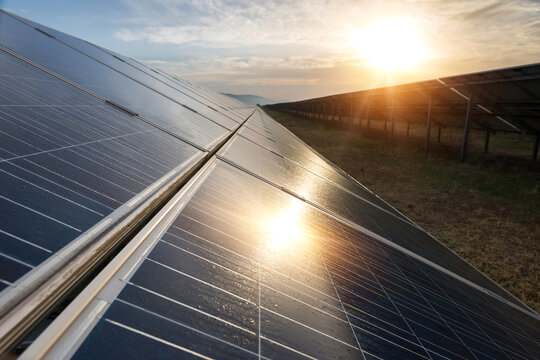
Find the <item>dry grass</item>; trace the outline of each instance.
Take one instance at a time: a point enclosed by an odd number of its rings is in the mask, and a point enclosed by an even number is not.
[[[389,146],[386,135],[376,131],[368,136],[331,127],[295,116],[265,109],[270,115],[323,155],[350,174],[486,274],[540,313],[540,288],[539,283],[540,265],[540,168],[529,160],[530,153],[528,140],[499,134],[492,136],[491,144],[498,149],[488,156],[481,154],[483,146],[482,134],[473,135],[471,153],[466,164],[456,161],[459,150],[458,136],[455,140],[443,138],[441,145],[433,144],[433,155],[426,158],[422,150],[424,129],[419,129],[419,137],[398,138],[394,146]]]

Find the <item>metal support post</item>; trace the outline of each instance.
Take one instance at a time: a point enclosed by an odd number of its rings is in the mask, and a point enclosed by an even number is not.
[[[489,128],[486,132],[485,140],[484,145],[484,153],[488,153],[489,145],[490,135],[490,131]]]
[[[538,152],[540,140],[540,134],[537,134],[535,140],[533,148],[532,159],[533,161],[537,161]]]
[[[428,109],[427,121],[426,130],[426,135],[424,147],[424,153],[427,155],[429,151],[430,138],[431,120],[432,99],[430,96],[429,100]]]
[[[464,129],[463,143],[462,144],[460,157],[462,162],[464,162],[466,158],[468,145],[468,140],[469,136],[472,111],[472,94],[468,99],[467,106],[465,122]]]
[[[366,122],[367,128],[369,131],[370,127],[370,104],[369,99],[368,97],[366,108],[367,106],[366,113]]]
[[[351,100],[350,106],[349,123],[349,128],[351,128],[353,123],[353,103]]]
[[[395,113],[395,102],[394,97],[392,97],[391,102],[391,107],[390,126],[390,132],[389,134],[390,144],[393,144],[394,136],[394,131]]]

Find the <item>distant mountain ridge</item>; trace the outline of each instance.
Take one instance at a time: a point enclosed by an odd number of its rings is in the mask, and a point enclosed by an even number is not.
[[[248,104],[257,105],[255,104],[265,105],[283,102],[283,100],[277,100],[263,97],[255,95],[245,94],[237,94],[223,93],[223,94],[234,98]]]

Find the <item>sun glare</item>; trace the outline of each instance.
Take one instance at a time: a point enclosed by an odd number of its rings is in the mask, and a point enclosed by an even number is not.
[[[302,237],[302,231],[300,227],[301,220],[300,217],[300,208],[294,207],[294,206],[289,209],[278,216],[268,221],[267,226],[267,233],[266,246],[269,251],[274,253],[281,252],[290,248]]]
[[[382,21],[371,24],[361,29],[353,35],[351,41],[353,45],[357,50],[359,56],[369,61],[372,66],[386,70],[393,70],[408,69],[416,65],[422,60],[426,58],[426,50],[424,46],[422,36],[417,25],[414,21],[407,19],[392,19],[390,20]]]

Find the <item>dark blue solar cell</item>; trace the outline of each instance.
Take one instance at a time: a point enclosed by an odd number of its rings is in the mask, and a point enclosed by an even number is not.
[[[186,359],[200,359],[200,356],[191,353],[152,338],[121,326],[106,320],[101,320],[96,326],[90,336],[86,339],[78,350],[71,359],[77,360],[104,359],[108,358],[121,360],[128,359],[149,359],[156,358],[156,354],[159,354],[159,358],[166,358],[173,359],[177,358]]]
[[[198,329],[191,328],[181,323],[161,317],[144,310],[122,302],[116,301],[103,316],[104,319],[108,319],[171,343],[181,347],[189,349],[203,355],[211,357],[231,358],[238,359],[247,359],[254,358],[257,354],[245,349],[231,345],[219,339],[214,338],[204,333]]]
[[[131,282],[137,285],[165,296],[197,308],[201,310],[242,327],[248,327],[249,322],[257,318],[257,308],[253,303],[235,294],[235,292],[245,296],[248,295],[252,298],[256,296],[256,292],[252,291],[250,296],[248,289],[235,288],[229,287],[228,291],[221,290],[214,284],[202,282],[190,276],[178,272],[159,264],[147,260],[132,277]],[[251,283],[245,285],[251,287]]]
[[[69,188],[33,172],[17,164],[17,162],[0,162],[0,171],[15,177],[24,183],[31,184],[44,190],[44,191],[53,193],[59,196],[102,215],[106,215],[112,211],[112,209],[87,196],[85,196]]]
[[[262,337],[261,342],[261,356],[272,359],[278,359],[305,360],[307,356],[295,349],[287,347],[281,344],[276,343],[268,340]]]
[[[39,247],[32,243],[28,242],[21,238],[14,237],[14,236],[0,230],[0,253],[4,254],[12,258],[19,260],[32,266],[36,266],[49,257],[52,252],[44,248]]]
[[[248,323],[244,324],[246,327],[235,326],[231,323],[217,317],[210,317],[196,306],[192,307],[176,300],[148,290],[129,284],[123,290],[118,298],[131,304],[142,308],[171,320],[199,330],[205,333],[254,352],[258,352],[257,327],[257,323]]]
[[[160,241],[148,256],[149,259],[163,265],[179,271],[189,276],[194,276],[203,282],[216,285],[223,289],[250,301],[255,301],[256,285],[256,280],[235,272],[225,267],[204,258],[191,253],[190,252]]]
[[[359,358],[360,353],[356,345],[351,345],[347,342],[337,338],[330,337],[326,334],[319,332],[300,323],[294,322],[277,314],[262,309],[261,314],[261,335],[308,355],[317,358]],[[344,332],[352,332],[348,323],[342,324]]]
[[[10,283],[14,283],[17,279],[21,277],[27,272],[33,268],[30,265],[24,264],[19,261],[16,261],[0,253],[0,273],[2,276],[0,279],[6,281]]]
[[[103,215],[74,202],[68,200],[56,194],[46,191],[35,185],[21,180],[5,172],[0,172],[0,182],[2,185],[0,188],[0,197],[6,198],[22,207],[33,209],[35,212],[45,214],[49,217],[78,229],[83,229],[89,227],[101,219]]]
[[[373,333],[357,328],[355,328],[356,335],[362,347],[362,350],[370,353],[382,359],[425,359],[429,358],[424,350],[415,348],[413,352],[411,349],[402,347],[399,345],[392,342],[393,338],[385,338],[377,336]]]
[[[22,205],[5,198],[0,198],[0,222],[2,226],[1,230],[20,238],[24,239],[53,252],[57,251],[71,240],[80,235],[82,230],[61,222],[42,213],[39,213]],[[0,276],[5,276],[2,272]]]
[[[200,239],[185,239],[171,234],[171,233],[167,233],[162,237],[162,241],[186,250],[192,253],[202,257],[241,274],[249,278],[257,279],[256,266],[251,262],[232,253],[223,251],[223,249],[215,246],[210,242],[201,241]]]
[[[355,307],[345,304],[345,309],[350,315],[350,323],[358,327],[362,327],[364,323],[368,323],[378,327],[390,333],[395,334],[409,341],[414,342],[416,341],[414,335],[403,318],[394,313],[382,312],[375,307],[364,307],[363,311],[359,311],[359,307],[362,307],[360,299],[359,301],[355,302]]]
[[[357,347],[356,341],[349,325],[346,317],[338,317],[323,310],[317,313],[315,317],[312,307],[300,301],[275,291],[264,286],[261,290],[261,306],[271,310],[296,322],[301,323],[308,327],[338,339],[352,346]]]

